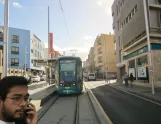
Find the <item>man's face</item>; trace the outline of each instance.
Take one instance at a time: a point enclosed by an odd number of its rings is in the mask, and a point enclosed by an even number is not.
[[[22,118],[24,114],[25,110],[25,108],[27,105],[27,101],[29,96],[27,87],[25,86],[21,86],[21,85],[19,86],[15,86],[10,89],[8,94],[7,95],[6,99],[3,102],[1,99],[0,104],[0,110],[2,117],[5,120],[3,121],[11,122]]]

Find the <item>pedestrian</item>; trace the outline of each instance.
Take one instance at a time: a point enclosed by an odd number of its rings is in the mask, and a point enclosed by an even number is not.
[[[125,86],[128,87],[128,81],[129,77],[127,73],[125,73],[124,76]]]
[[[131,87],[133,87],[133,84],[132,84],[134,80],[134,77],[132,73],[130,73],[130,75],[129,79],[131,83]]]
[[[35,107],[32,103],[29,103],[29,99],[28,86],[28,82],[26,78],[25,77],[11,76],[7,76],[0,80],[0,124],[37,124],[37,115]]]

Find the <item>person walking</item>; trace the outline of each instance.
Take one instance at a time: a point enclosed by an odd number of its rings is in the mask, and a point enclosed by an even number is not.
[[[125,73],[124,76],[125,86],[128,87],[128,81],[129,77],[127,73]]]
[[[131,87],[133,87],[133,85],[134,77],[132,73],[130,73],[130,75],[129,79],[131,83]]]

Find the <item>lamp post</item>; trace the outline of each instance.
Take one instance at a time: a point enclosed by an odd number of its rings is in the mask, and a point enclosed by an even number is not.
[[[147,37],[148,51],[149,64],[150,68],[151,81],[152,87],[152,94],[154,95],[155,94],[154,83],[154,77],[153,70],[154,72],[153,67],[152,60],[151,45],[150,41],[149,28],[150,28],[149,25],[149,18],[147,10],[148,8],[147,9],[148,2],[147,4],[148,1],[147,0],[143,0],[144,9],[145,21],[146,31]]]

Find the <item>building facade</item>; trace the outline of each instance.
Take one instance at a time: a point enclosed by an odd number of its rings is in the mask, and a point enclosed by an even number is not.
[[[161,80],[160,72],[161,70],[161,36],[160,32],[161,26],[161,1],[159,0],[114,0],[114,2],[112,6],[113,26],[115,36],[114,40],[116,44],[117,71],[118,79],[121,79],[124,74],[124,72],[132,73],[138,82],[151,82],[152,76],[154,79],[155,83],[159,83]],[[148,44],[147,38],[149,37],[150,38],[150,42],[152,62],[153,67],[150,67],[149,63]],[[146,18],[146,14],[148,18],[147,21],[149,23],[146,23]],[[147,34],[148,28],[150,33],[148,33]],[[153,73],[150,73],[150,69],[151,71]]]
[[[97,37],[94,43],[94,57],[95,69],[97,73],[102,75],[105,76],[104,74],[106,73],[111,74],[116,73],[116,59],[115,52],[114,35],[112,34],[102,34],[98,36]]]
[[[50,58],[53,59],[55,59],[61,56],[62,56],[59,51],[55,51],[54,48],[52,54],[50,54]],[[46,48],[45,49],[44,55],[45,59],[49,59],[49,55],[47,54],[49,53],[48,50],[50,49]]]
[[[91,47],[89,53],[88,58],[89,62],[88,71],[91,73],[95,73],[95,69],[94,58],[94,47]]]
[[[8,66],[9,68],[22,69],[24,70],[25,68],[25,62],[26,64],[26,69],[27,73],[31,73],[30,74],[34,73],[38,73],[44,71],[44,68],[41,66],[36,66],[33,61],[35,59],[43,59],[44,57],[44,50],[45,46],[38,37],[29,30],[28,30],[13,28],[10,27],[9,29],[8,40]],[[3,39],[1,39],[0,45],[0,49],[3,50]],[[1,27],[3,31],[3,27]]]

